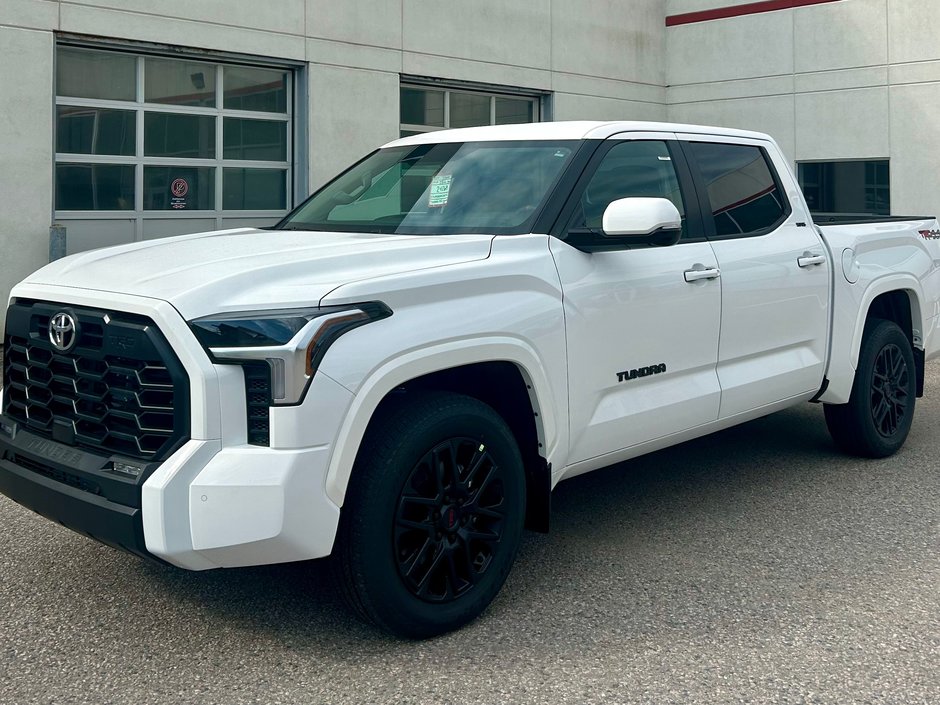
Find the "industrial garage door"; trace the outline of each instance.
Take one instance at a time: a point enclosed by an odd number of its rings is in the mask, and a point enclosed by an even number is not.
[[[67,227],[68,253],[133,241],[228,227],[272,225],[292,207],[292,74],[289,69],[58,45],[56,58],[55,221]]]

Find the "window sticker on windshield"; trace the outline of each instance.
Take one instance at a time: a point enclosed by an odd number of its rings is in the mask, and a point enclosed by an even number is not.
[[[430,186],[429,195],[428,207],[433,208],[446,206],[453,177],[452,175],[437,175],[432,178]]]

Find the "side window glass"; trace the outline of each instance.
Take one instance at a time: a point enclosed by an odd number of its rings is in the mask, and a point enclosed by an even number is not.
[[[665,143],[661,141],[628,141],[617,144],[607,152],[581,196],[580,202],[571,222],[570,229],[588,229],[599,232],[602,228],[602,220],[605,209],[614,200],[631,197],[653,197],[666,198],[674,204],[682,217],[682,236],[685,237],[687,227],[683,199],[675,169],[669,152]]]
[[[779,222],[787,211],[786,202],[771,171],[764,151],[758,147],[752,146],[693,142],[688,145],[694,156],[707,188],[707,193],[718,236],[748,235],[769,229]]]

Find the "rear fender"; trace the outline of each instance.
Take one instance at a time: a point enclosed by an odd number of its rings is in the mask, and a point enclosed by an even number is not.
[[[881,295],[896,291],[903,291],[910,298],[912,343],[915,350],[923,350],[925,332],[928,328],[930,321],[924,318],[922,303],[924,299],[921,283],[914,276],[907,274],[896,274],[880,278],[870,283],[856,304],[852,289],[859,285],[840,284],[841,291],[837,291],[830,362],[827,374],[828,384],[825,393],[819,397],[819,401],[835,404],[843,404],[849,401],[857,368],[865,325],[874,300]]]

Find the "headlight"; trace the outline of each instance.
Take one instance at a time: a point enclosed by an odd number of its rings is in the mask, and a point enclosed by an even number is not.
[[[305,309],[225,313],[192,320],[189,324],[196,337],[214,360],[220,363],[242,364],[249,361],[266,361],[271,369],[271,389],[273,404],[295,404],[300,402],[322,358],[332,343],[346,332],[363,325],[392,315],[392,311],[380,301],[354,305]]]

